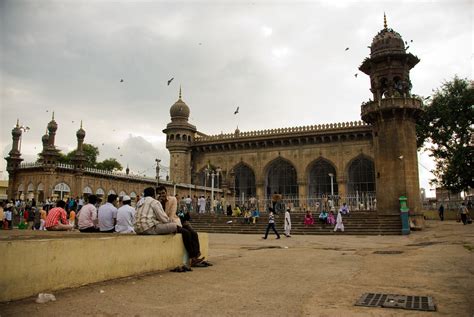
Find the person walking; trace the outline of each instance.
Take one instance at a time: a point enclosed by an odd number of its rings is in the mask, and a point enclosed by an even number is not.
[[[468,220],[469,212],[464,202],[463,202],[460,209],[461,219],[462,222],[465,226],[468,222]]]
[[[334,228],[334,232],[335,232],[339,229],[341,229],[342,232],[344,232],[344,226],[342,217],[342,213],[339,209],[336,220],[336,224]]]
[[[445,205],[441,204],[438,210],[439,214],[439,217],[441,221],[444,221],[444,206]]]
[[[285,213],[284,234],[287,237],[291,237],[290,230],[291,232],[291,223],[290,210],[291,209],[287,208]]]
[[[275,227],[275,217],[273,211],[274,211],[273,208],[269,208],[268,223],[264,237],[261,237],[266,240],[270,229],[272,229],[277,236],[276,240],[277,239],[280,239],[280,236]]]

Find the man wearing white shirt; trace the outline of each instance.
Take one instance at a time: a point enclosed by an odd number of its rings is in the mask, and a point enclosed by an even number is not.
[[[205,200],[204,196],[201,196],[198,200],[199,209],[199,213],[202,214],[206,212],[205,207],[206,209],[206,198]]]
[[[115,227],[117,215],[117,209],[115,205],[118,196],[115,194],[109,194],[107,199],[107,203],[101,206],[98,211],[98,220],[100,232],[105,233],[111,233],[115,232]]]
[[[121,233],[135,233],[133,226],[136,211],[131,205],[131,198],[125,194],[122,199],[122,206],[118,209],[117,214],[117,220],[115,228],[115,231]]]

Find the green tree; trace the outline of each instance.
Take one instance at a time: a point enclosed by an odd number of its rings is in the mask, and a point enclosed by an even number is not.
[[[85,166],[88,167],[92,168],[96,168],[97,162],[97,157],[98,157],[100,153],[98,147],[95,146],[90,144],[84,143],[83,146],[83,151],[85,155],[86,159],[86,161]],[[61,163],[68,164],[73,164],[73,159],[76,153],[76,149],[66,154],[64,154],[60,152],[59,155],[58,161]],[[40,157],[39,153],[38,156]]]
[[[432,184],[443,187],[456,193],[473,188],[474,170],[473,162],[474,148],[471,142],[474,128],[473,122],[474,114],[474,84],[466,79],[461,79],[456,76],[452,81],[446,82],[434,92],[431,103],[423,107],[425,112],[417,123],[417,147],[422,147],[426,144],[426,149],[430,151],[430,156],[434,158],[436,166],[433,172],[435,179],[431,180]]]
[[[117,170],[121,171],[123,168],[122,166],[116,159],[112,158],[108,158],[101,162],[99,162],[96,164],[96,168],[99,169],[110,171],[117,171]]]

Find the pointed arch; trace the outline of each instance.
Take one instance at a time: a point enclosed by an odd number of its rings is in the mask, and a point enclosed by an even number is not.
[[[338,194],[337,174],[336,169],[333,163],[325,158],[319,157],[308,165],[307,171],[308,179],[308,197],[320,197],[324,194],[329,195],[333,191],[334,195]],[[334,175],[331,178],[330,174]]]
[[[232,168],[234,175],[234,182],[233,186],[235,189],[235,195],[240,204],[241,204],[251,196],[256,197],[256,181],[255,174],[252,168],[247,164],[243,162],[240,162]]]
[[[27,192],[34,192],[34,186],[32,182],[30,182],[27,187]]]
[[[375,168],[374,163],[372,159],[364,155],[359,155],[348,163],[347,172],[347,189],[349,194],[360,193],[375,193],[376,186],[375,179]]]
[[[265,169],[266,173],[266,197],[270,197],[274,192],[281,194],[285,198],[295,197],[298,196],[298,192],[297,175],[296,169],[292,163],[288,160],[287,160],[280,157],[268,163]]]
[[[83,189],[83,194],[87,194],[89,195],[93,194],[93,191],[91,187],[87,186],[86,185]]]

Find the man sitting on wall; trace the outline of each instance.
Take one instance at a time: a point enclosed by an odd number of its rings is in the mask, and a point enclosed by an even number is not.
[[[176,233],[178,229],[176,223],[174,222],[168,217],[159,201],[155,199],[155,188],[149,187],[144,190],[144,198],[140,199],[137,204],[135,220],[134,225],[134,229],[137,234],[144,235],[161,235],[173,233]]]
[[[177,214],[177,201],[175,197],[167,195],[167,190],[165,186],[161,185],[157,187],[157,193],[159,196],[159,200],[161,204],[164,208],[165,212],[170,219],[177,225],[178,230],[182,235],[183,243],[188,253],[192,267],[197,266],[204,260],[199,258],[201,254],[199,240],[197,232],[191,226],[187,220],[183,224]]]
[[[84,206],[80,210],[77,215],[78,221],[78,227],[80,232],[99,232],[97,214],[97,210],[95,206],[97,202],[98,198],[96,195],[88,195],[88,203]]]
[[[47,217],[45,226],[48,231],[61,231],[72,230],[73,226],[69,225],[67,218],[67,214],[65,210],[66,203],[62,200],[58,200],[56,203],[56,207],[51,209],[48,214]]]

